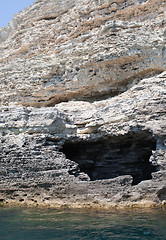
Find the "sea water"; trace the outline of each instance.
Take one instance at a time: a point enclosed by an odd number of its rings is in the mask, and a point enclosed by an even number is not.
[[[123,211],[101,212],[90,211],[68,210],[35,209],[13,208],[4,208],[0,207],[0,239],[3,240],[77,240],[81,239],[88,240],[105,240],[109,239],[114,240],[166,240],[166,209],[140,210],[127,210]]]

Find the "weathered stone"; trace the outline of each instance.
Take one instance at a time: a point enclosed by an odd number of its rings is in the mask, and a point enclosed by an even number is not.
[[[165,15],[166,3],[160,0],[139,1],[129,0],[107,1],[77,0],[68,1],[38,0],[28,8],[14,16],[12,21],[7,28],[0,29],[0,91],[1,95],[0,120],[0,202],[36,205],[82,207],[112,207],[138,205],[147,206],[160,203],[164,205],[166,198],[166,97]]]

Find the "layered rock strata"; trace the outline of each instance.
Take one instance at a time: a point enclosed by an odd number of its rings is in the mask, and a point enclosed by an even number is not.
[[[166,60],[165,41],[166,37],[165,24],[166,2],[158,0],[140,1],[132,0],[104,1],[80,0],[68,1],[38,0],[28,8],[14,16],[12,21],[7,28],[0,29],[0,90],[1,96],[0,119],[0,199],[1,203],[58,206],[83,207],[102,207],[155,204],[164,204],[166,200],[166,99],[166,73],[165,68]]]
[[[0,45],[1,81],[1,102],[6,105],[12,102],[26,105],[27,106],[53,106],[57,103],[74,99],[83,99],[92,98],[97,99],[101,96],[119,94],[127,89],[133,84],[143,78],[159,73],[165,69],[166,52],[165,47],[165,40],[166,36],[165,27],[165,9],[166,5],[165,1],[159,0],[142,1],[132,0],[119,0],[115,2],[111,0],[99,1],[87,0],[81,1],[51,1],[46,0],[42,1],[36,1],[32,6],[17,14],[7,28],[1,29],[0,35],[1,47]]]

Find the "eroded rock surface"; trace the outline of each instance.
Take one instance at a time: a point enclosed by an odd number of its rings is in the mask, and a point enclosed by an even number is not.
[[[56,206],[85,207],[83,206],[104,207],[139,204],[164,204],[166,199],[166,70],[166,58],[165,43],[166,39],[165,20],[166,3],[160,0],[138,1],[134,0],[100,1],[84,0],[66,1],[38,0],[28,8],[14,16],[12,21],[7,28],[0,29],[0,96],[1,100],[0,115],[0,201],[6,203],[34,204]]]

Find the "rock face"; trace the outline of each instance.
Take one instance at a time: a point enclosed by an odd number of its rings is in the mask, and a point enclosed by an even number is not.
[[[166,39],[165,20],[166,2],[161,0],[99,0],[68,1],[48,0],[37,0],[28,8],[14,16],[11,23],[6,28],[0,29],[0,99],[1,103],[0,112],[0,202],[36,205],[82,207],[86,206],[99,207],[105,207],[140,204],[164,204],[166,199],[166,70]]]

